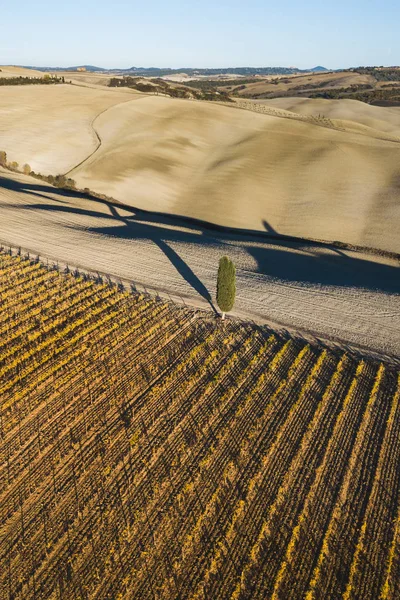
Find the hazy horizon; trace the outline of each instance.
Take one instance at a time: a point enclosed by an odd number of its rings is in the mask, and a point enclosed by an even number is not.
[[[146,65],[140,64],[133,64],[121,67],[121,66],[117,64],[105,67],[103,64],[95,63],[82,63],[49,64],[51,63],[41,64],[25,64],[7,63],[9,66],[27,68],[27,67],[34,68],[67,68],[85,66],[108,69],[106,70],[137,68],[149,69],[153,68],[177,70],[192,69],[225,69],[250,68],[254,69],[271,68],[301,68],[294,64],[290,65],[272,64],[258,65],[242,64],[235,64],[211,66],[195,64],[197,65],[182,65],[174,66],[168,65],[150,64]],[[330,70],[326,65],[314,64],[306,68],[325,67]],[[351,65],[347,67],[342,68],[348,68],[360,66],[361,65]],[[0,63],[5,66],[6,66],[6,63]],[[386,65],[390,67],[395,65]],[[377,65],[379,66],[387,66],[385,65]]]
[[[55,68],[66,69],[76,67],[86,66],[100,68],[110,71],[115,70],[124,70],[132,68],[145,69],[155,68],[176,70],[195,69],[201,70],[206,69],[239,69],[248,68],[255,69],[278,68],[296,69],[303,70],[313,69],[317,67],[324,67],[329,71],[338,71],[361,67],[400,67],[400,63],[377,63],[349,64],[345,66],[342,65],[334,68],[320,62],[316,62],[305,67],[294,64],[244,64],[210,65],[195,64],[191,65],[178,65],[176,66],[168,64],[127,64],[122,66],[118,64],[107,66],[98,62],[64,62],[55,64],[49,62],[45,63],[30,64],[26,63],[1,62],[1,66],[7,66],[38,69],[48,68],[50,69]]]
[[[373,0],[367,5],[359,0],[355,0],[350,7],[344,0],[339,0],[334,5],[322,6],[315,0],[311,0],[301,5],[292,0],[284,5],[252,0],[245,5],[237,0],[223,0],[217,4],[208,0],[191,2],[189,7],[180,0],[172,0],[167,5],[159,0],[144,5],[116,0],[113,4],[92,0],[72,1],[67,5],[58,5],[56,11],[51,0],[41,0],[33,5],[25,0],[21,0],[16,9],[11,3],[2,7],[3,30],[0,39],[0,64],[63,67],[86,64],[108,68],[128,68],[134,66],[169,68],[199,68],[264,67],[268,66],[310,68],[321,65],[331,69],[346,68],[364,65],[394,65],[400,63],[400,43],[397,33],[397,25],[400,15],[400,6],[391,0],[383,4]]]

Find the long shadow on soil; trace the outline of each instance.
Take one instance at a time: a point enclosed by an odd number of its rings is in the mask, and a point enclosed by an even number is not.
[[[84,231],[120,239],[144,239],[152,241],[159,247],[181,275],[196,291],[212,305],[211,296],[207,289],[179,254],[171,247],[171,243],[179,243],[213,247],[221,254],[229,254],[229,246],[241,247],[257,262],[254,272],[286,283],[307,284],[377,290],[389,293],[400,293],[400,270],[398,266],[382,264],[369,259],[367,254],[348,254],[326,244],[304,241],[299,242],[276,238],[266,239],[256,233],[252,235],[231,233],[188,223],[176,217],[116,205],[71,191],[66,191],[39,185],[23,183],[0,177],[0,186],[17,191],[42,196],[39,204],[17,205],[19,209],[25,208],[62,213],[80,215],[109,221],[111,226],[83,227]],[[279,235],[265,220],[264,225],[267,232]],[[74,206],[76,199],[85,200],[85,208]],[[45,196],[40,192],[51,193],[51,197]],[[60,196],[60,201],[53,200],[54,196]],[[42,204],[42,199],[48,200],[47,204]]]
[[[0,189],[2,188],[39,197],[47,201],[61,203],[63,205],[41,204],[18,205],[19,209],[23,210],[25,208],[81,215],[91,217],[100,217],[104,219],[108,218],[123,222],[128,228],[130,224],[127,218],[119,215],[115,207],[104,201],[100,200],[94,200],[91,197],[82,195],[72,191],[40,185],[16,181],[6,178],[0,177]],[[215,313],[217,313],[210,294],[208,290],[188,265],[178,254],[162,237],[154,235],[150,238],[157,245],[186,282],[201,296],[208,302]],[[63,196],[66,198],[83,198],[91,203],[106,205],[110,211],[110,215],[100,213],[94,210],[81,209],[77,207],[73,207],[67,200],[60,200],[53,197],[55,195]],[[48,196],[40,192],[45,192],[52,195]],[[147,236],[134,235],[137,238]],[[17,205],[8,205],[16,207]]]
[[[65,198],[84,197],[71,190],[50,187],[49,185],[43,184],[29,183],[15,180],[7,177],[2,177],[0,174],[0,188],[2,188],[20,193],[25,193],[43,198],[47,200],[51,199],[57,202],[63,202],[53,196],[64,196]],[[51,198],[48,196],[51,195]]]
[[[209,303],[214,312],[218,313],[212,301],[211,295],[205,286],[188,265],[178,254],[172,247],[168,245],[162,237],[154,236],[151,239],[161,250],[175,268],[190,286]],[[130,223],[129,219],[120,215],[114,206],[109,205],[110,212],[112,217],[120,221],[122,220],[129,229]]]

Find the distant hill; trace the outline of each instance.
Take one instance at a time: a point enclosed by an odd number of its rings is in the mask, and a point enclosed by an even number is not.
[[[69,71],[73,72],[83,68],[88,72],[100,72],[114,74],[122,74],[140,76],[162,77],[166,75],[171,75],[184,73],[191,77],[200,76],[207,77],[230,74],[240,76],[249,76],[260,75],[264,76],[271,75],[288,75],[306,72],[310,72],[310,70],[302,70],[295,67],[241,67],[219,68],[187,68],[183,67],[178,69],[150,67],[132,67],[125,69],[114,68],[110,69],[89,65],[81,65],[70,67],[24,67],[35,69],[41,71]],[[316,67],[316,69],[325,69],[322,67]]]
[[[91,65],[80,65],[78,66],[70,67],[64,68],[66,67],[39,67],[25,66],[22,68],[33,69],[44,72],[51,71],[71,71],[73,72],[79,69],[84,69],[89,72],[107,72],[107,69],[102,68]]]
[[[309,70],[312,72],[323,72],[328,71],[330,70],[322,66],[317,66]]]
[[[293,67],[259,67],[261,68],[248,67],[212,68],[214,69],[204,68],[189,68],[169,69],[149,68],[133,67],[129,69],[125,71],[142,76],[163,76],[184,73],[191,77],[196,76],[208,76],[227,75],[229,74],[246,76],[253,75],[279,75],[284,74],[288,75],[301,72],[301,70]]]

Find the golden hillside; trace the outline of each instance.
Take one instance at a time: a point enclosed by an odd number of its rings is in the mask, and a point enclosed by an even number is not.
[[[400,156],[400,139],[397,128],[388,126],[386,132],[365,128],[356,122],[320,123],[272,114],[258,114],[226,107],[160,98],[147,98],[111,108],[96,120],[95,127],[103,143],[88,161],[70,173],[79,185],[104,193],[132,206],[193,217],[223,225],[264,231],[266,221],[270,230],[291,235],[341,241],[396,251],[400,251],[399,238],[392,224],[400,222],[399,190],[397,181]]]
[[[130,90],[82,87],[74,85],[12,87],[4,87],[0,99],[0,126],[2,150],[6,151],[10,160],[29,164],[33,170],[48,174],[68,173],[80,187],[103,193],[131,206],[192,217],[222,225],[296,236],[339,241],[399,252],[400,193],[399,189],[400,133],[396,109],[365,107],[360,103],[350,110],[347,101],[331,109],[325,108],[321,117],[305,113],[298,103],[282,104],[276,107],[243,100],[246,110],[222,105],[141,94]]]

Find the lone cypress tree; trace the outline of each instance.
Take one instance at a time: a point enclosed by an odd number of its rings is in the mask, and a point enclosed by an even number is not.
[[[227,256],[223,256],[220,260],[219,265],[217,283],[217,303],[222,312],[222,319],[225,320],[225,313],[231,311],[234,305],[236,290],[236,273],[234,264]]]

